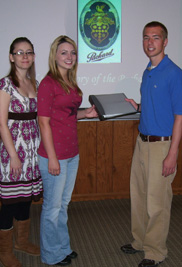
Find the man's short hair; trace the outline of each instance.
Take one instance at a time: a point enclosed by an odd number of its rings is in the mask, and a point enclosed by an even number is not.
[[[162,32],[164,39],[167,39],[168,37],[168,31],[165,25],[160,22],[156,21],[152,21],[152,22],[146,24],[143,30],[143,34],[144,36],[144,32],[146,28],[155,27],[161,27],[162,31]]]

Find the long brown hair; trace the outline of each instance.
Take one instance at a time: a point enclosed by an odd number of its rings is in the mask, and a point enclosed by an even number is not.
[[[11,66],[10,69],[8,76],[9,77],[10,77],[13,83],[16,87],[18,87],[20,86],[18,78],[16,72],[16,68],[14,62],[9,61]],[[28,38],[24,37],[19,37],[15,39],[10,46],[9,54],[13,54],[16,44],[24,42],[29,43],[31,46],[34,53],[34,47],[30,40]],[[35,66],[34,61],[31,66],[28,70],[27,75],[31,82],[33,86],[35,91],[36,91],[36,82],[35,75],[36,77],[35,70]]]
[[[59,45],[66,42],[67,43],[71,44],[74,48],[76,53],[76,62],[74,66],[69,70],[68,71],[68,80],[77,90],[79,95],[82,95],[82,92],[77,83],[76,76],[78,64],[77,57],[77,48],[76,44],[72,39],[67,36],[63,35],[61,35],[54,40],[51,46],[49,56],[49,68],[48,75],[51,75],[55,80],[59,82],[65,91],[69,94],[70,92],[69,86],[67,84],[63,79],[62,75],[61,74],[58,69],[56,61],[56,56],[57,50]]]

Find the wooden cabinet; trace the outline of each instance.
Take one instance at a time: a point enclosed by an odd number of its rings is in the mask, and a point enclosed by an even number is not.
[[[129,186],[130,180],[130,173],[132,157],[135,145],[136,138],[138,134],[138,120],[119,120],[115,121],[79,121],[78,124],[79,152],[80,150],[80,162],[75,186],[72,197],[73,202],[74,201],[108,199],[121,198],[129,198],[130,194],[130,190]],[[180,146],[178,161],[178,171],[173,184],[173,190],[175,194],[182,194],[182,142]]]

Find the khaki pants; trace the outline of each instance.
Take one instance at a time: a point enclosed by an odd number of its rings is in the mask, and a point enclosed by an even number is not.
[[[144,250],[145,258],[157,261],[162,261],[166,258],[167,254],[166,240],[168,235],[170,219],[172,196],[173,196],[171,184],[175,176],[175,173],[167,177],[162,177],[162,163],[168,153],[171,141],[149,142],[143,142],[138,135],[133,157],[131,171],[130,191],[131,195],[131,220],[133,240],[132,245],[135,249]]]

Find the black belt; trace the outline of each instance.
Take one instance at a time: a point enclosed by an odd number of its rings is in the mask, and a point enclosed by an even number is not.
[[[139,135],[141,138],[143,142],[150,142],[163,141],[167,141],[172,140],[172,136],[156,136],[144,135],[141,133],[139,133]]]
[[[22,113],[18,113],[8,112],[8,119],[19,120],[31,120],[36,119],[37,115],[37,112]]]

